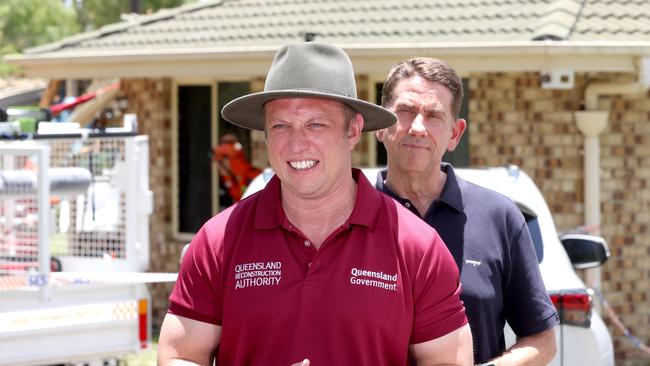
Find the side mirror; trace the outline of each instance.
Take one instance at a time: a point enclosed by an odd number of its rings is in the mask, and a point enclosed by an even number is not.
[[[575,269],[585,269],[597,267],[603,264],[609,258],[610,254],[607,243],[602,237],[583,234],[565,234],[560,239]]]
[[[182,263],[183,258],[185,254],[189,247],[190,243],[186,243],[183,247],[181,251],[179,260],[179,264]]]

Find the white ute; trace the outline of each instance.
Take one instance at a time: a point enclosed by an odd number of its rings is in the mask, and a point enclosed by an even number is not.
[[[604,366],[614,366],[613,347],[611,337],[601,317],[593,309],[592,292],[577,275],[574,268],[592,268],[601,265],[609,256],[607,245],[602,238],[590,235],[572,234],[559,237],[550,211],[540,191],[530,177],[516,166],[479,169],[456,169],[456,174],[466,180],[501,193],[512,199],[520,209],[526,218],[540,263],[540,268],[546,288],[560,316],[561,325],[556,327],[557,353],[550,365],[557,366],[579,365]],[[273,175],[273,171],[269,167],[252,181],[244,195],[246,197],[263,188]],[[375,181],[380,168],[364,168],[363,172],[373,185]],[[506,324],[506,342],[510,345],[514,342],[515,336]]]
[[[151,302],[146,282],[175,281],[176,274],[145,273],[149,265],[149,216],[152,211],[153,197],[149,187],[148,140],[146,136],[112,136],[104,134],[99,136],[56,137],[21,141],[0,141],[0,366],[18,366],[51,364],[94,365],[114,365],[122,355],[148,348],[151,340]]]

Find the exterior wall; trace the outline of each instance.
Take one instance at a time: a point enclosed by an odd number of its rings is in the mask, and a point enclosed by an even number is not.
[[[650,344],[650,259],[650,177],[650,92],[643,96],[613,96],[606,98],[601,98],[599,108],[610,110],[608,127],[601,136],[601,161],[602,235],[608,240],[612,257],[603,269],[603,290],[614,310],[632,333],[647,345]],[[644,358],[620,332],[615,330],[615,347],[618,359],[626,359],[625,365],[650,365],[650,355],[646,354]]]
[[[496,166],[512,164],[519,166],[534,179],[545,196],[556,221],[559,231],[566,230],[580,226],[583,220],[582,155],[582,136],[574,121],[573,113],[580,109],[581,95],[573,90],[562,91],[541,89],[538,73],[524,74],[483,74],[470,76],[469,136],[470,144],[470,166]],[[583,79],[578,79],[578,90]]]
[[[582,109],[584,91],[587,81],[630,81],[634,79],[624,75],[576,75],[576,87],[571,90],[546,90],[541,88],[538,73],[499,74],[501,73],[470,75],[470,111],[469,118],[471,166],[516,164],[526,171],[538,184],[550,207],[560,232],[576,229],[583,224],[583,138],[574,121],[573,112]],[[602,267],[603,292],[616,313],[633,334],[646,344],[650,343],[650,263],[647,259],[650,253],[650,97],[646,95],[603,96],[599,102],[599,109],[610,110],[609,124],[601,136],[601,233],[609,243],[612,258]],[[647,364],[647,358],[627,340],[608,318],[604,316],[614,340],[617,364]]]
[[[352,152],[352,166],[357,167],[365,167],[375,165],[369,161],[369,150],[374,148],[370,141],[375,139],[375,135],[373,131],[372,133],[362,133],[361,139],[359,141]],[[356,79],[357,91],[357,98],[368,101],[369,99],[369,92],[368,87],[369,85],[367,76],[363,75],[357,75]]]
[[[121,81],[121,87],[129,102],[129,112],[138,114],[138,133],[149,135],[150,159],[150,186],[154,196],[154,209],[150,219],[150,272],[178,272],[178,260],[182,243],[172,240],[171,215],[171,181],[172,177],[171,164],[171,81],[167,79],[129,79]],[[152,297],[152,314],[154,334],[158,334],[160,326],[168,305],[167,298],[174,284],[155,284],[148,287]]]

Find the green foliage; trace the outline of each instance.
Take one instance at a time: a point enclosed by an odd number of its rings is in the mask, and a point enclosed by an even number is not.
[[[0,0],[0,58],[5,55],[19,52],[26,48],[58,40],[68,35],[78,32],[80,28],[76,22],[76,15],[74,9],[66,8],[61,0]],[[0,61],[0,76],[17,73],[19,70],[15,67]]]
[[[76,22],[76,15],[74,9],[66,8],[61,0],[5,0],[0,3],[0,15],[0,26],[3,46],[9,44],[18,50],[58,40],[68,35],[78,32],[80,28]]]
[[[26,48],[60,40],[67,36],[83,31],[93,30],[108,24],[119,22],[121,14],[131,12],[131,0],[0,0],[0,77],[18,73],[18,69],[3,62],[2,57],[6,55],[21,52]],[[152,13],[163,8],[172,8],[197,0],[139,0],[141,14]]]
[[[84,0],[76,2],[78,18],[78,22],[84,30],[96,29],[108,24],[119,22],[121,14],[127,13],[131,13],[131,0],[115,0],[111,1],[101,0]],[[172,8],[196,0],[140,0],[140,12],[143,14],[152,13],[163,8]]]

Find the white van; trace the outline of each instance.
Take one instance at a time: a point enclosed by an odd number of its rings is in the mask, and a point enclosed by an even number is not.
[[[611,366],[615,364],[611,337],[603,321],[597,312],[593,311],[593,303],[592,293],[577,275],[574,268],[584,269],[600,266],[609,256],[608,246],[602,238],[590,235],[572,234],[559,237],[549,209],[542,194],[530,177],[516,166],[478,169],[455,169],[456,174],[466,180],[501,193],[512,199],[517,205],[526,219],[540,263],[540,268],[546,288],[558,311],[562,325],[556,327],[557,353],[550,365],[574,365]],[[268,168],[251,182],[244,195],[244,198],[262,189],[275,173]],[[376,180],[377,175],[381,168],[364,168],[363,172],[373,185]],[[509,346],[515,342],[515,336],[506,324],[506,341]]]

